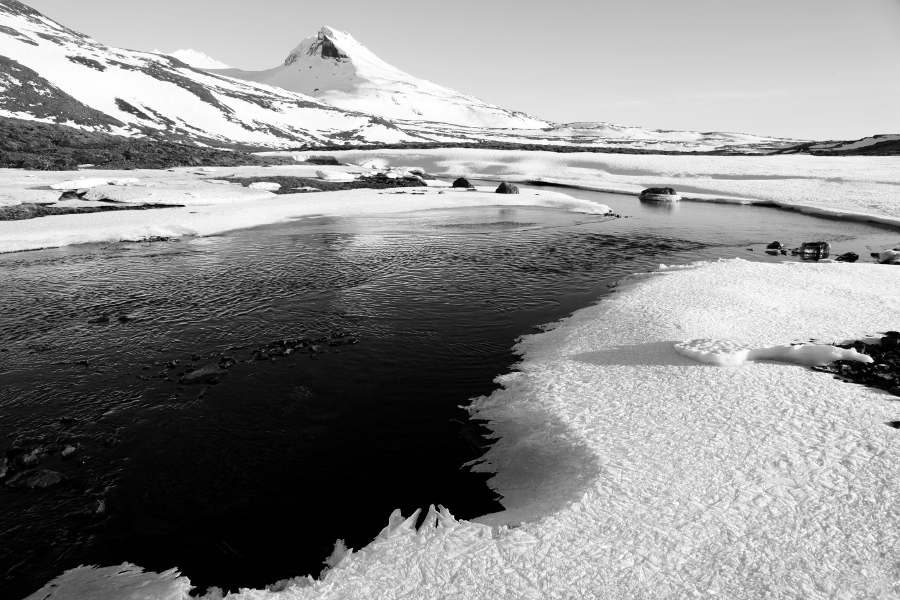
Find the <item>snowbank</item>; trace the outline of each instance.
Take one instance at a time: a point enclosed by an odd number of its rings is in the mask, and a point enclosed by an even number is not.
[[[506,180],[517,182],[537,180],[594,190],[638,195],[645,188],[663,186],[675,188],[684,199],[747,204],[768,204],[836,217],[900,225],[900,157],[744,156],[641,155],[462,149],[431,150],[345,151],[333,153],[339,160],[358,163],[376,158],[386,159],[393,165],[412,165],[424,167],[427,172],[445,176]]]
[[[900,419],[900,402],[884,392],[845,383],[797,365],[759,361],[731,369],[702,364],[673,352],[676,341],[739,338],[757,349],[789,342],[846,340],[895,328],[900,302],[900,274],[895,267],[870,264],[763,264],[736,259],[661,270],[627,279],[617,293],[519,344],[523,359],[517,372],[498,378],[504,389],[473,402],[472,414],[488,420],[500,437],[478,467],[496,473],[490,484],[503,495],[504,511],[472,522],[457,521],[445,510],[431,511],[417,532],[414,519],[392,514],[388,527],[369,546],[347,556],[320,582],[275,593],[245,590],[230,599],[394,598],[742,598],[889,598],[899,594],[897,551],[900,546],[900,483],[895,474],[900,455],[897,431],[884,423]],[[185,580],[172,581],[169,594],[149,598],[179,598]],[[108,577],[103,570],[77,572],[80,581]],[[66,598],[47,587],[32,598]]]
[[[185,205],[180,207],[140,211],[122,211],[46,217],[21,221],[0,221],[0,253],[83,243],[104,242],[190,235],[210,235],[307,216],[325,215],[329,216],[398,213],[420,210],[480,206],[536,206],[597,215],[612,212],[605,205],[572,198],[561,193],[540,191],[510,196],[494,194],[492,189],[478,192],[427,187],[383,190],[364,189],[330,193],[277,195],[265,190],[245,188],[239,185],[223,185],[222,178],[234,175],[242,177],[288,175],[314,178],[316,167],[299,165],[273,168],[244,167],[219,169],[214,180],[208,180],[204,174],[185,169],[173,171],[134,171],[143,186],[100,186],[92,188],[85,197],[88,201],[105,199],[119,202]],[[42,194],[44,201],[59,198],[59,191],[49,189],[50,185],[71,178],[71,174],[53,173],[24,179],[21,171],[0,170],[0,195]],[[99,181],[107,181],[103,176],[114,171],[99,172]]]

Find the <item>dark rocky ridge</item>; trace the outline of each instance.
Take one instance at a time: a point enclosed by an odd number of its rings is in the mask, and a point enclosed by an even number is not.
[[[103,169],[149,169],[182,166],[264,166],[274,164],[296,164],[291,158],[261,157],[249,154],[196,146],[192,144],[146,138],[128,138],[101,132],[92,132],[68,126],[0,117],[0,167],[42,170],[70,170],[81,164],[91,164]]]
[[[320,191],[336,191],[356,189],[382,189],[408,187],[425,187],[426,183],[415,177],[391,179],[379,174],[374,176],[363,176],[353,182],[332,182],[314,178],[308,178],[285,176],[264,176],[240,178],[236,177],[228,177],[228,181],[239,183],[246,187],[253,183],[262,182],[278,183],[281,187],[272,193],[279,194],[288,194],[301,193],[305,190],[294,189],[305,187],[314,188]]]
[[[865,363],[849,360],[840,360],[821,367],[813,367],[813,370],[830,373],[839,378],[855,383],[884,390],[896,396],[900,396],[900,332],[894,331],[888,331],[881,339],[881,344],[867,344],[861,341],[839,346],[846,349],[852,348],[873,358],[874,362],[870,363]]]
[[[180,205],[147,204],[139,205],[119,205],[79,207],[75,206],[68,206],[62,207],[58,206],[29,203],[24,203],[19,205],[5,206],[0,206],[0,221],[24,220],[47,216],[54,216],[72,214],[81,214],[127,210],[140,210],[170,208],[176,207]]]

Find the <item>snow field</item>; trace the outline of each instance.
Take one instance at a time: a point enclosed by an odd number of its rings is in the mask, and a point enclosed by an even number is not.
[[[361,162],[375,158],[387,159],[393,165],[427,165],[427,171],[438,175],[513,181],[540,180],[594,190],[638,195],[646,187],[667,186],[675,188],[684,199],[732,203],[767,204],[835,217],[900,225],[900,157],[748,156],[633,155],[588,153],[557,153],[542,151],[509,151],[466,149],[343,151],[331,153],[343,162]]]
[[[754,348],[794,341],[854,339],[894,328],[900,303],[899,273],[893,267],[869,264],[763,264],[734,259],[660,270],[626,279],[616,293],[518,344],[522,359],[518,371],[498,378],[504,389],[472,402],[472,416],[489,420],[500,439],[481,460],[481,468],[498,473],[491,481],[508,510],[470,522],[454,520],[447,511],[431,512],[417,532],[414,519],[392,514],[388,527],[370,545],[345,557],[322,581],[278,591],[243,590],[229,599],[396,598],[689,598],[693,597],[830,599],[894,598],[900,596],[900,483],[895,476],[900,453],[897,431],[884,422],[900,419],[900,403],[884,392],[846,383],[796,365],[757,362],[730,369],[699,363],[673,352],[673,343],[693,339],[741,339]],[[110,569],[75,571],[70,577],[81,585],[97,584],[97,599],[117,597],[106,593]],[[171,579],[167,593],[141,597],[182,599],[185,579]],[[32,597],[45,598],[50,587]],[[70,597],[55,592],[50,600]]]

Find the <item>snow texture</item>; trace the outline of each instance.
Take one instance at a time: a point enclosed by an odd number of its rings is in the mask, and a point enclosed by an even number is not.
[[[731,340],[695,339],[677,343],[673,347],[679,355],[704,363],[727,367],[740,366],[749,361],[764,360],[773,360],[808,366],[821,366],[837,360],[853,360],[866,363],[874,362],[872,358],[853,349],[844,349],[833,346],[806,344],[776,346],[761,348],[754,348]]]
[[[503,389],[473,402],[472,415],[487,420],[500,438],[476,467],[495,474],[490,484],[503,495],[505,511],[470,522],[455,520],[447,509],[430,510],[417,531],[417,513],[405,519],[397,510],[382,533],[366,547],[345,556],[321,581],[276,592],[245,590],[227,597],[232,600],[339,599],[626,598],[831,599],[897,598],[900,593],[900,482],[895,475],[900,453],[896,430],[883,424],[900,418],[900,405],[887,393],[845,383],[797,365],[757,361],[736,369],[714,368],[673,353],[672,339],[744,339],[749,347],[764,348],[792,339],[850,339],[895,328],[900,301],[897,270],[874,264],[753,263],[735,259],[661,270],[628,278],[613,295],[517,345],[523,359],[516,372],[497,378]],[[111,586],[103,570],[81,570],[65,578]],[[171,598],[184,583],[171,581]],[[94,596],[99,600],[122,597],[111,593]]]

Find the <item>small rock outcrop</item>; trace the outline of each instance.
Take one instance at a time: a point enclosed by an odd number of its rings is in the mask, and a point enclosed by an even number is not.
[[[771,242],[773,243],[768,244],[766,248],[772,250],[779,250],[785,247],[784,246],[783,244],[777,241]]]
[[[455,188],[470,188],[474,187],[466,178],[460,177],[453,182],[452,187]]]
[[[834,259],[839,262],[851,262],[849,263],[855,262],[859,259],[859,255],[853,252],[848,252],[838,256]]]
[[[506,182],[502,182],[496,190],[496,193],[503,194],[519,194],[519,189],[516,185]]]
[[[184,384],[216,384],[229,373],[228,371],[220,367],[216,364],[211,364],[188,373],[179,379],[179,383]]]

